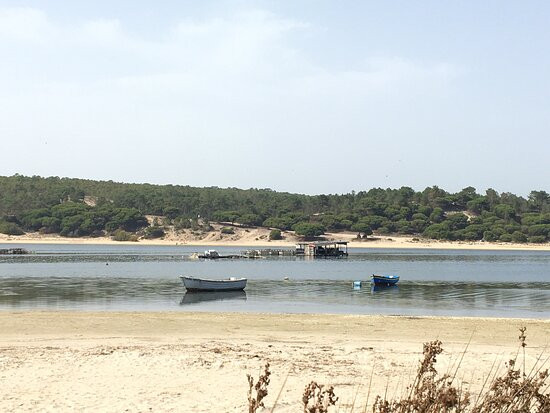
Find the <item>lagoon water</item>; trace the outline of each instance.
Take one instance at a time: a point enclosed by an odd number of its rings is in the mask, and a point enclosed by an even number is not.
[[[549,318],[550,314],[550,252],[504,251],[369,249],[350,249],[350,257],[335,259],[310,259],[295,257],[280,257],[252,260],[247,259],[206,261],[188,259],[192,252],[203,251],[205,247],[174,246],[29,244],[21,246],[35,253],[22,256],[0,256],[0,310],[58,310],[151,311],[237,311],[270,312],[432,315]],[[220,278],[242,276],[249,278],[246,292],[226,294],[206,293],[186,294],[179,275]],[[370,285],[371,273],[394,274],[402,277],[398,287],[373,290]],[[238,253],[246,247],[215,247],[222,254]],[[353,280],[365,281],[360,291],[351,289]],[[0,245],[1,249],[14,245]]]

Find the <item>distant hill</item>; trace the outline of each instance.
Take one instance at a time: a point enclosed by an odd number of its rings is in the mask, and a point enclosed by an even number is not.
[[[258,226],[295,231],[299,235],[310,237],[321,235],[326,231],[355,231],[360,236],[367,236],[372,233],[417,235],[435,239],[458,240],[478,240],[512,242],[548,242],[550,235],[550,195],[544,191],[532,191],[527,198],[508,193],[498,193],[491,189],[479,195],[474,188],[468,187],[456,193],[450,193],[436,186],[417,191],[407,187],[396,189],[383,189],[379,188],[339,195],[307,195],[278,192],[269,189],[203,188],[175,185],[131,184],[81,179],[14,175],[0,178],[0,232],[16,235],[26,231],[40,231],[46,233],[59,233],[65,236],[113,235],[121,231],[142,236],[162,236],[162,226],[170,224],[176,228],[209,231],[208,221],[237,223],[246,227]],[[149,223],[144,215],[163,216],[162,222]]]

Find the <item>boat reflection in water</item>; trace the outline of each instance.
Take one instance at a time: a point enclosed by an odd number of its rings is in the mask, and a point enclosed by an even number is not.
[[[182,298],[179,305],[197,304],[203,302],[221,301],[234,300],[238,300],[247,301],[247,296],[245,290],[240,290],[236,291],[215,291],[193,292],[187,291]]]
[[[382,285],[372,284],[371,287],[371,293],[383,293],[381,292],[388,293],[398,293],[399,291],[399,286],[397,285]]]

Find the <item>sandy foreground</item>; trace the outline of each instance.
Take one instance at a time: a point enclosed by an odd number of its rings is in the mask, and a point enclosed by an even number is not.
[[[123,242],[115,241],[108,237],[93,238],[89,237],[75,238],[68,238],[50,234],[29,233],[21,236],[10,236],[0,233],[0,243],[9,244],[35,243],[40,244],[76,244],[117,245],[117,244],[138,245],[196,246],[198,252],[206,246],[224,246],[266,248],[294,247],[298,239],[292,232],[284,232],[284,240],[268,241],[269,230],[265,228],[253,228],[249,229],[235,228],[235,235],[224,235],[219,232],[221,225],[215,224],[216,231],[196,236],[188,232],[178,233],[169,230],[164,238],[151,240],[141,239],[137,242]],[[479,241],[475,242],[459,241],[441,241],[404,236],[375,236],[366,241],[357,241],[355,233],[347,232],[327,233],[324,237],[329,240],[344,240],[349,242],[349,248],[388,248],[411,249],[438,249],[461,250],[513,250],[536,251],[550,251],[550,243],[540,244],[492,243]]]
[[[371,374],[374,370],[369,405],[377,393],[391,398],[405,391],[406,384],[415,373],[424,341],[440,339],[446,349],[438,361],[439,372],[453,371],[467,344],[471,340],[457,375],[469,390],[477,391],[489,373],[494,362],[501,368],[508,359],[516,354],[520,326],[527,326],[527,366],[531,366],[542,351],[548,356],[550,337],[550,320],[485,319],[481,318],[434,318],[334,315],[304,315],[153,312],[134,313],[38,312],[0,312],[0,411],[10,411],[205,412],[246,412],[247,385],[246,374],[250,373],[257,377],[261,366],[267,361],[271,362],[272,378],[264,412],[270,410],[280,390],[276,411],[300,412],[303,388],[312,380],[334,386],[339,399],[339,411],[350,411],[356,394],[355,411],[362,411],[366,402]]]

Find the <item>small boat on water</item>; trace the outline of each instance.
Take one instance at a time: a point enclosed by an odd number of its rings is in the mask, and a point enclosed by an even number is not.
[[[227,279],[206,279],[187,276],[180,276],[185,287],[189,291],[235,291],[244,290],[247,283],[247,278],[239,278],[231,277]]]
[[[389,286],[396,285],[399,280],[399,276],[393,275],[379,275],[373,274],[372,277],[372,281],[374,285]]]

